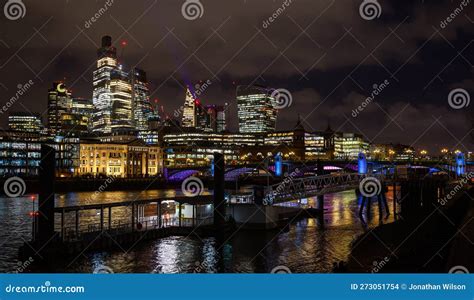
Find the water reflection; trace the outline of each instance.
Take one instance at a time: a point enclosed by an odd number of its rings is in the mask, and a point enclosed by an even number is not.
[[[220,241],[215,238],[202,239],[196,236],[186,237],[171,237],[141,243],[129,249],[122,249],[122,251],[85,253],[75,257],[63,257],[47,264],[36,266],[33,272],[81,272],[90,273],[99,266],[107,266],[117,273],[181,273],[204,272],[270,272],[274,267],[283,265],[298,273],[331,272],[334,263],[348,258],[351,243],[360,233],[379,224],[379,214],[375,197],[370,205],[369,214],[365,214],[363,221],[359,217],[359,200],[353,190],[340,193],[326,195],[324,207],[326,211],[323,220],[312,219],[303,219],[295,222],[289,228],[270,231],[250,231],[240,230],[229,239]],[[17,252],[23,241],[30,239],[31,219],[28,214],[31,210],[31,199],[27,197],[14,199],[0,199],[0,225],[2,229],[0,233],[0,272],[14,272],[17,265]],[[165,191],[121,192],[106,192],[96,195],[95,203],[104,203],[122,201],[132,199],[152,199],[163,195],[172,196],[177,194],[174,190]],[[64,206],[86,204],[91,198],[91,193],[68,193],[57,196],[57,206]],[[316,207],[316,198],[307,198],[306,202],[307,206]],[[392,208],[392,192],[388,191],[387,196],[388,206]],[[381,218],[382,222],[393,222],[393,212],[387,219]],[[92,212],[88,217],[92,219],[98,217]],[[126,218],[128,211],[119,212]]]

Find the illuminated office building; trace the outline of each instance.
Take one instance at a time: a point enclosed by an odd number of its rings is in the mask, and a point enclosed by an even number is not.
[[[134,129],[133,123],[132,108],[132,87],[128,79],[128,74],[120,69],[122,68],[120,67],[116,70],[114,70],[111,74],[109,85],[110,89],[110,96],[112,101],[111,120],[111,127],[112,131],[125,131]]]
[[[277,111],[275,107],[275,99],[271,96],[272,90],[267,88],[256,86],[238,86],[237,91],[238,119],[239,121],[239,132],[244,133],[266,133],[275,131],[277,114]]]
[[[325,139],[323,134],[315,132],[316,133],[305,133],[305,156],[307,160],[327,159],[331,158],[328,150],[325,146]]]
[[[196,100],[195,103],[195,108],[196,124],[195,128],[204,131],[209,132],[213,132],[212,124],[211,115],[209,115],[207,109],[201,104],[200,100]]]
[[[365,141],[361,135],[352,133],[334,133],[334,153],[335,159],[347,160],[351,160],[356,159],[361,152],[368,153],[369,147],[369,143]]]
[[[94,107],[92,100],[83,98],[73,98],[72,100],[72,104],[71,113],[73,114],[80,115],[87,118],[88,128],[89,132],[92,128],[93,123],[91,122],[93,121]]]
[[[105,177],[111,176],[123,178],[140,178],[156,176],[162,173],[163,169],[163,155],[160,147],[147,145],[141,140],[136,139],[128,142],[103,142],[95,140],[81,140],[80,145],[80,166],[78,172],[78,176]]]
[[[204,109],[207,115],[208,124],[206,126],[210,131],[215,132],[222,132],[226,130],[226,117],[225,110],[226,112],[227,103],[225,106],[215,105],[206,105],[205,104]]]
[[[102,39],[102,45],[97,52],[98,58],[96,68],[93,72],[93,104],[95,108],[93,119],[93,132],[101,134],[107,134],[111,132],[112,128],[112,110],[113,100],[111,80],[112,73],[118,69],[117,56],[117,52],[116,48],[112,46],[112,41],[110,36],[104,36]],[[115,81],[116,93],[119,89],[116,85],[120,83]]]
[[[48,92],[48,109],[47,107],[48,119],[47,126],[48,132],[51,136],[55,136],[59,134],[61,130],[62,126],[62,115],[71,111],[72,103],[71,92],[67,90],[65,84],[60,82],[54,82],[52,88]]]
[[[19,176],[23,177],[38,176],[39,172],[39,166],[41,159],[41,147],[42,139],[40,135],[36,133],[17,131],[0,131],[0,176]]]
[[[72,131],[71,131],[61,136],[56,136],[53,142],[48,142],[48,144],[56,150],[56,177],[72,177],[78,175],[79,159],[79,146],[80,138]]]
[[[263,137],[250,134],[230,133],[214,133],[198,131],[193,132],[184,132],[168,133],[163,137],[165,150],[165,164],[167,167],[184,166],[207,166],[212,160],[214,152],[223,153],[227,164],[238,164],[240,159],[240,153],[250,147],[263,146]]]
[[[189,87],[188,87],[186,91],[185,102],[183,108],[182,121],[181,123],[182,127],[195,128],[197,124],[197,123],[196,100]]]
[[[89,134],[89,118],[85,115],[70,113],[64,113],[61,117],[61,132],[60,130],[62,136],[81,136]]]
[[[36,133],[40,133],[43,128],[41,117],[39,114],[34,114],[23,112],[15,112],[10,114],[9,113],[8,122],[8,126],[10,131],[26,132]]]
[[[369,158],[373,160],[382,161],[407,161],[407,162],[415,160],[415,149],[411,146],[399,144],[371,144],[369,150]]]
[[[131,72],[132,97],[133,115],[134,123],[134,127],[139,131],[145,131],[150,129],[149,122],[153,120],[154,115],[154,111],[152,105],[150,101],[150,96],[146,74],[146,72],[140,69],[136,68]]]

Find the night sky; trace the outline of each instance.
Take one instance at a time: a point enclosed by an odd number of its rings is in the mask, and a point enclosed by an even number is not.
[[[287,1],[275,0],[202,0],[202,17],[189,21],[182,15],[183,0],[132,0],[98,1],[23,0],[25,9],[23,18],[8,20],[4,13],[0,15],[0,101],[2,106],[17,92],[17,85],[33,80],[34,86],[14,104],[9,111],[27,111],[43,113],[44,122],[48,90],[53,81],[65,79],[76,97],[92,98],[92,73],[101,36],[111,34],[126,70],[136,65],[147,71],[153,96],[171,117],[184,101],[184,85],[210,80],[212,84],[200,97],[203,104],[229,104],[228,121],[231,130],[237,130],[235,85],[253,83],[290,90],[292,97],[291,106],[281,109],[278,118],[278,130],[290,129],[295,125],[300,114],[306,128],[311,131],[324,130],[329,120],[333,129],[361,133],[371,142],[398,142],[434,151],[443,146],[474,151],[473,124],[473,102],[456,110],[450,106],[448,96],[452,90],[460,88],[468,92],[470,98],[474,97],[474,3],[465,0],[467,6],[448,23],[441,24],[463,1],[437,1],[379,0],[380,8],[378,19],[365,20],[359,11],[362,1],[300,0]],[[383,82],[389,83],[360,114],[354,117],[352,112]],[[108,10],[94,22],[90,21],[100,8],[108,6]],[[267,20],[283,5],[286,9],[272,21]],[[6,129],[7,112],[0,115],[2,128]],[[122,41],[128,42],[126,48],[119,47]],[[1,0],[2,8],[7,1]]]

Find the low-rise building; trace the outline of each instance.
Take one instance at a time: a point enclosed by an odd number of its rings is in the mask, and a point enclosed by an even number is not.
[[[0,176],[13,176],[30,177],[37,176],[39,171],[39,166],[41,158],[41,148],[42,138],[39,134],[24,132],[2,131],[0,134]]]
[[[156,176],[162,173],[163,169],[163,154],[160,147],[148,145],[141,140],[137,139],[129,142],[102,142],[95,140],[81,140],[80,145],[80,161],[79,176],[104,177],[112,176],[122,178],[140,178]]]

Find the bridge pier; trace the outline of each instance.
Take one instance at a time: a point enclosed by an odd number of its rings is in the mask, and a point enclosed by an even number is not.
[[[321,211],[321,213],[324,213],[324,195],[320,195],[318,196],[317,197],[317,209]]]
[[[162,226],[162,222],[161,205],[161,201],[159,201],[155,204],[157,205],[156,210],[157,216],[158,228],[161,228]]]
[[[112,207],[109,207],[108,210],[108,229],[109,231],[112,227]]]
[[[54,227],[55,185],[55,149],[46,145],[41,145],[41,159],[39,171],[40,185],[41,189],[39,194],[38,205],[38,209],[39,213],[35,217],[35,221],[38,225],[37,229],[38,233],[33,235],[34,239],[44,243],[48,241],[55,235]]]
[[[135,205],[133,202],[131,205],[131,222],[132,232],[135,231]]]
[[[394,218],[398,217],[397,216],[397,200],[398,202],[397,195],[397,184],[395,181],[393,184],[393,210]]]
[[[104,210],[103,205],[100,209],[100,230],[101,232],[104,231]]]
[[[218,229],[222,229],[225,224],[226,220],[226,213],[225,192],[224,188],[225,182],[225,165],[224,158],[223,154],[217,153],[217,151],[214,155],[215,168],[214,173],[214,202],[213,200],[214,208],[214,226]]]
[[[75,234],[78,235],[79,235],[79,210],[76,210],[75,213]]]

